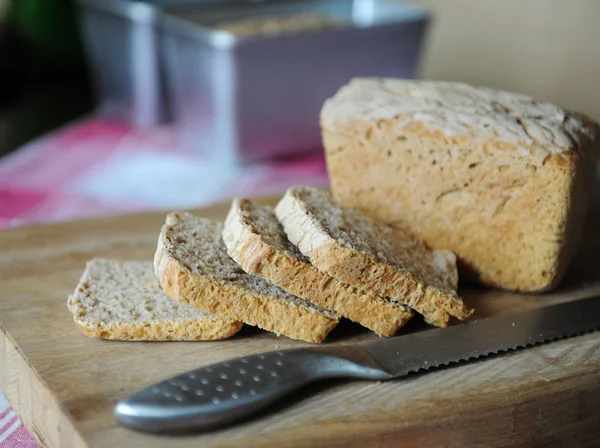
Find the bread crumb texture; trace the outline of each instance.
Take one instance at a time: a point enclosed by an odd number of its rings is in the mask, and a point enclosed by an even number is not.
[[[258,275],[247,274],[228,254],[221,235],[224,224],[186,213],[167,215],[166,223],[162,227],[154,262],[156,273],[163,290],[173,299],[207,312],[241,321],[278,334],[309,342],[322,342],[339,321],[338,315],[297,297],[279,287],[268,282]]]
[[[124,261],[101,259],[94,259],[89,261],[73,294],[69,296],[67,304],[77,326],[86,336],[114,340],[159,341],[175,340],[186,341],[223,339],[235,335],[242,327],[242,322],[220,317],[202,312],[185,305],[172,301],[160,288],[154,274],[152,262]]]
[[[558,285],[577,249],[589,204],[600,146],[600,126],[589,118],[521,94],[457,83],[373,78],[354,79],[325,103],[321,113],[321,125],[333,195],[342,206],[358,210],[408,232],[434,248],[451,250],[457,255],[466,277],[472,277],[487,285],[527,292],[550,290]]]
[[[391,336],[413,316],[412,310],[401,304],[361,290],[350,285],[339,281],[313,266],[310,262],[288,238],[272,207],[255,205],[248,199],[235,199],[226,219],[223,232],[223,238],[229,254],[246,272],[260,275],[268,281],[323,308],[331,310],[384,336]]]
[[[451,251],[431,251],[421,242],[402,231],[359,213],[339,206],[328,193],[307,187],[291,187],[275,208],[276,215],[282,224],[288,237],[316,267],[341,281],[409,306],[423,315],[426,321],[437,326],[447,326],[451,317],[466,319],[471,313],[456,293],[458,278],[455,256]]]

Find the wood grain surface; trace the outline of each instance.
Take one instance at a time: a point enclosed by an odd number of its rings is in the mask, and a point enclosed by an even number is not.
[[[211,446],[227,447],[402,446],[597,446],[600,434],[600,332],[386,383],[358,382],[334,382],[302,390],[258,418],[230,428],[206,434],[168,438],[139,434],[117,426],[112,414],[114,403],[141,388],[171,375],[236,356],[306,344],[246,327],[233,339],[213,342],[117,342],[89,339],[78,332],[66,307],[66,298],[76,285],[86,260],[98,256],[126,259],[151,259],[164,213],[151,213],[0,231],[0,387],[40,446],[63,447],[188,447]],[[474,319],[600,294],[600,203],[598,194],[586,228],[581,250],[560,290],[543,295],[523,295],[483,289],[462,290],[465,299],[475,310]],[[345,321],[329,337],[326,344],[338,344],[375,338],[371,333]],[[204,216],[223,219],[229,204],[196,211]],[[400,334],[424,328],[422,323],[411,322]]]

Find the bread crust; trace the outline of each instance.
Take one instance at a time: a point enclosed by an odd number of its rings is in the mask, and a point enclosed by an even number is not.
[[[121,341],[205,341],[226,339],[233,336],[239,332],[243,326],[242,322],[219,318],[200,321],[191,319],[174,322],[145,323],[114,325],[93,324],[75,318],[74,321],[80,331],[87,337]]]
[[[282,248],[277,248],[270,244],[262,233],[263,229],[258,228],[253,224],[257,207],[248,199],[234,199],[223,228],[223,238],[229,254],[247,273],[260,275],[267,280],[312,303],[335,312],[372,330],[381,336],[392,336],[413,317],[413,312],[408,308],[341,282],[314,267],[310,262]],[[273,213],[273,220],[278,220],[270,208],[264,207],[263,213]]]
[[[448,326],[451,317],[465,319],[472,314],[455,292],[457,281],[455,259],[450,252],[439,251],[440,261],[444,266],[439,272],[445,271],[446,278],[441,282],[447,285],[445,292],[426,284],[409,271],[380,261],[376,255],[349,247],[331,236],[323,226],[318,217],[309,211],[301,197],[306,188],[293,187],[288,190],[275,208],[275,213],[282,224],[289,238],[316,267],[341,281],[409,306],[424,316],[427,322],[440,327]]]
[[[329,333],[338,323],[339,317],[331,313],[325,313],[275,297],[250,291],[226,279],[212,278],[192,273],[181,261],[175,258],[173,249],[175,242],[172,224],[181,219],[185,219],[185,215],[169,214],[160,234],[154,259],[155,271],[160,284],[170,298],[206,312],[240,321],[277,334],[308,342],[319,343],[323,342]]]

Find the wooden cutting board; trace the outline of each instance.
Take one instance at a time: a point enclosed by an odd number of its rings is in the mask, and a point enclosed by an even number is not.
[[[212,342],[170,342],[160,343],[116,342],[88,339],[78,332],[66,307],[66,296],[74,289],[86,261],[95,256],[129,259],[151,259],[164,213],[151,213],[0,231],[0,386],[34,438],[44,447],[188,447],[211,446],[227,447],[402,446],[489,446],[557,444],[562,440],[570,446],[592,446],[600,440],[600,332],[387,383],[359,382],[332,382],[324,386],[305,389],[253,421],[203,435],[168,438],[135,433],[115,425],[112,414],[114,404],[136,390],[172,375],[236,356],[306,345],[248,327],[231,340]],[[600,294],[600,207],[594,207],[587,225],[583,246],[560,290],[544,295],[527,295],[480,289],[461,291],[469,305],[476,309],[474,318],[504,314],[534,307]],[[350,323],[342,323],[328,338],[328,345],[373,339],[373,335]],[[222,220],[228,208],[228,204],[197,211],[205,216]],[[411,323],[400,334],[420,328],[418,323]]]

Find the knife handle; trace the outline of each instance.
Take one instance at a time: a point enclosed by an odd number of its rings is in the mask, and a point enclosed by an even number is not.
[[[340,377],[379,380],[391,379],[391,375],[385,371],[359,346],[337,346],[294,349],[243,357],[197,369],[168,379],[140,391],[118,403],[115,409],[115,418],[121,424],[137,431],[158,433],[199,431],[211,429],[238,421],[260,411],[281,397],[311,382],[323,379]]]

